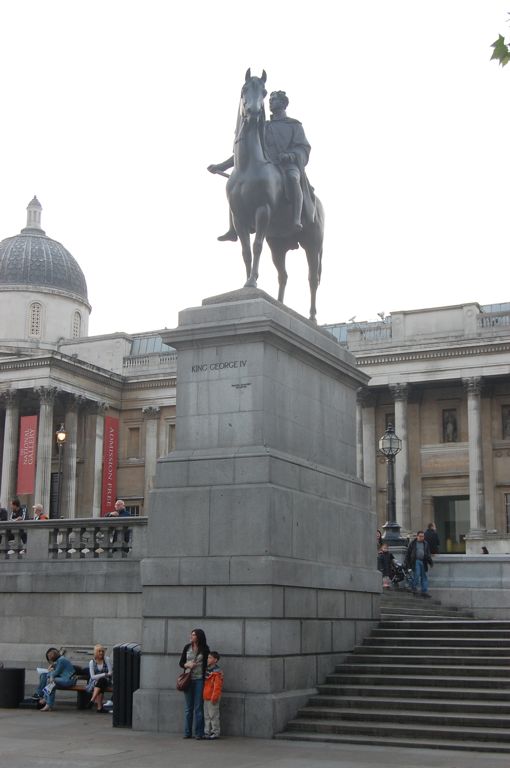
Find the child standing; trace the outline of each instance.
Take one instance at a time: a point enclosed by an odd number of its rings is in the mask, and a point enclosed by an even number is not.
[[[221,655],[216,651],[211,651],[208,656],[203,692],[205,725],[205,739],[216,739],[220,737],[220,702],[223,684],[223,673],[218,664]]]

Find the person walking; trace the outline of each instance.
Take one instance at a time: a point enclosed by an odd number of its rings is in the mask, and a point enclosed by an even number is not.
[[[194,629],[191,633],[189,643],[184,646],[179,664],[182,669],[191,669],[191,684],[185,692],[185,713],[184,738],[192,738],[193,720],[195,729],[195,739],[204,739],[203,690],[208,658],[210,652],[208,647],[205,632],[201,629]]]
[[[425,535],[423,531],[418,531],[415,540],[411,542],[408,549],[406,559],[407,567],[413,571],[413,592],[417,592],[419,585],[421,588],[421,593],[423,598],[429,598],[428,587],[428,566],[432,567],[433,563],[428,543],[425,540]]]

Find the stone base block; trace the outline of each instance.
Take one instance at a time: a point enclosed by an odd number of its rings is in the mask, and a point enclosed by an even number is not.
[[[310,696],[317,692],[314,688],[274,694],[251,695],[242,693],[236,694],[224,694],[221,700],[220,712],[222,736],[244,736],[254,738],[271,738],[277,733],[283,730],[287,722],[294,717],[299,708],[305,705]],[[153,689],[135,691],[133,703],[133,730],[150,730],[168,733],[182,733],[184,726],[184,695],[177,691],[160,691]]]

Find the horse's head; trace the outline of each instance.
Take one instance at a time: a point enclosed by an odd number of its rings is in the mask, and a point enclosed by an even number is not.
[[[246,73],[245,80],[241,93],[241,105],[242,117],[248,121],[257,120],[263,115],[265,120],[264,105],[264,99],[267,94],[265,84],[267,76],[264,69],[261,77],[251,76],[251,71],[249,68]]]

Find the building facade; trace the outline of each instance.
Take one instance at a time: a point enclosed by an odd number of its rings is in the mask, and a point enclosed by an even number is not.
[[[116,497],[122,497],[134,514],[146,515],[158,457],[167,454],[175,446],[176,351],[162,342],[160,331],[88,337],[89,305],[85,275],[70,253],[41,229],[41,203],[34,197],[27,209],[27,226],[18,234],[0,242],[0,504],[5,507],[17,495],[29,510],[38,502],[54,517],[95,517],[106,514]],[[358,431],[357,474],[371,487],[373,507],[381,527],[386,520],[386,465],[377,444],[390,422],[403,443],[395,464],[397,519],[406,535],[436,521],[444,552],[465,552],[466,536],[482,534],[500,540],[499,551],[509,551],[510,517],[510,305],[484,306],[470,304],[393,313],[377,322],[338,324],[324,327],[353,353],[361,370],[370,376],[369,384],[358,392]],[[67,439],[60,450],[54,435],[62,425]]]
[[[174,442],[176,365],[175,351],[163,344],[158,331],[136,335],[118,333],[94,337],[88,336],[89,305],[85,277],[77,262],[61,244],[47,236],[41,227],[41,205],[35,197],[27,207],[27,226],[17,235],[0,242],[0,505],[6,508],[16,495],[28,509],[40,502],[52,517],[93,517],[108,513],[116,498],[121,496],[134,514],[146,514],[158,456],[170,451]],[[62,426],[66,441],[59,448],[55,435]]]
[[[396,457],[395,476],[397,519],[405,533],[413,533],[435,520],[444,552],[463,553],[466,547],[466,537],[493,541],[492,551],[509,551],[510,515],[510,304],[484,306],[469,304],[392,313],[379,322],[326,326],[356,357],[358,365],[371,377],[369,385],[358,392],[358,474],[372,487],[372,499],[381,526],[386,518],[386,461],[378,452],[378,442],[390,422],[402,441],[402,450]]]

